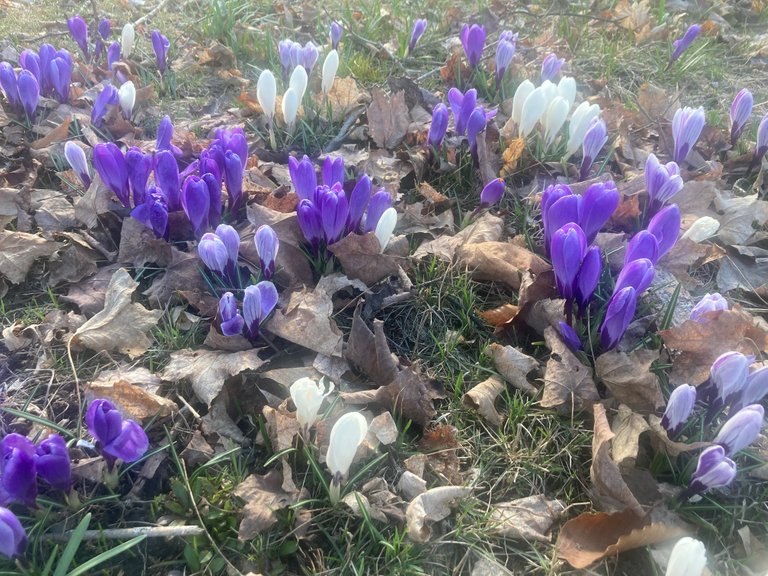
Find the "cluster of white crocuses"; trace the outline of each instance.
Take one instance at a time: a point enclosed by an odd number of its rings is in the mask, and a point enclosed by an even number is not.
[[[328,449],[326,453],[326,464],[332,476],[329,493],[331,502],[335,504],[340,500],[341,486],[346,478],[357,451],[367,435],[368,424],[364,416],[357,412],[350,412],[341,416],[335,423],[331,430]],[[324,399],[334,391],[334,385],[331,381],[327,387],[323,380],[317,381],[306,376],[294,382],[290,388],[290,394],[296,409],[296,417],[300,427],[300,432],[305,442],[309,442],[311,428],[317,420],[319,411]]]

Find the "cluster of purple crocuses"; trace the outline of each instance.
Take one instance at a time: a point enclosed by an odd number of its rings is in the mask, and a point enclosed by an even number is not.
[[[496,116],[497,110],[488,110],[477,101],[477,90],[473,88],[463,93],[456,87],[449,89],[447,97],[454,118],[455,130],[458,135],[467,137],[473,158],[477,159],[477,138],[485,129],[488,122]],[[430,147],[435,151],[441,148],[448,127],[449,113],[448,109],[444,104],[440,103],[433,108],[432,120],[427,141]]]
[[[475,24],[465,24],[461,30],[460,38],[469,67],[474,71],[481,62],[487,37],[486,27]],[[508,31],[504,31],[500,34],[495,53],[495,71],[496,87],[500,88],[505,74],[515,54],[518,34]],[[558,73],[564,61],[555,58],[554,68],[551,59],[545,60],[546,66],[542,64],[542,77],[552,78]]]
[[[312,71],[319,57],[319,51],[316,45],[310,40],[303,46],[299,43],[289,39],[283,39],[278,44],[278,52],[284,79],[288,79],[292,70],[297,66],[302,66],[305,70],[308,77],[311,76]],[[338,31],[340,37],[340,27]]]
[[[753,97],[751,93],[748,89],[744,88],[738,92],[732,103],[729,111],[730,133],[731,146],[735,146],[738,140],[741,136],[751,116],[753,105]],[[750,171],[760,162],[768,150],[768,114],[765,114],[761,119],[758,126],[757,133],[756,144]]]
[[[111,33],[111,25],[110,20],[106,18],[102,18],[98,24],[96,34],[91,34],[89,39],[89,30],[86,22],[80,15],[75,15],[67,20],[67,24],[71,35],[83,55],[86,62],[91,60],[90,44],[92,43],[94,47],[93,53],[93,60],[98,61],[103,57],[105,42],[108,40]],[[119,52],[119,43],[118,45],[118,54]]]

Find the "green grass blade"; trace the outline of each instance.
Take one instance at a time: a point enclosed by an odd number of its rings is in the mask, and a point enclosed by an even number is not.
[[[70,431],[44,418],[22,411],[7,407],[2,407],[0,410],[17,417],[22,418],[41,425],[55,430],[65,437],[69,438],[73,438],[74,434]]]
[[[70,565],[76,553],[89,526],[91,518],[91,513],[87,513],[73,532],[65,548],[54,572],[54,576],[65,576]]]
[[[79,576],[86,574],[100,564],[124,552],[137,545],[141,542],[146,539],[146,535],[140,535],[111,549],[104,552],[87,561],[72,571],[67,574],[67,576]]]

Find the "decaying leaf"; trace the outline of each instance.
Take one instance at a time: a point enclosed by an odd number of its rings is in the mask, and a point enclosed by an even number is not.
[[[659,356],[657,351],[640,349],[628,354],[616,350],[607,352],[598,357],[595,362],[595,369],[596,377],[606,385],[617,400],[631,409],[643,411],[652,411],[664,405],[658,378],[650,369],[652,363],[657,360]]]
[[[24,280],[35,260],[42,257],[50,256],[62,246],[58,242],[45,239],[39,236],[22,232],[13,232],[6,230],[0,230],[0,277],[4,277],[13,284],[18,284]]]
[[[520,289],[523,273],[529,271],[536,276],[551,268],[545,261],[525,248],[512,243],[500,242],[483,242],[481,243],[465,244],[456,250],[456,255],[461,266],[467,269],[475,279],[500,282],[516,290]]]
[[[583,364],[579,360],[565,344],[555,329],[550,326],[544,329],[544,338],[551,353],[546,365],[544,377],[544,388],[541,405],[546,408],[554,408],[565,414],[570,414],[574,411],[590,410],[593,403],[600,399],[592,375],[592,370]]]
[[[655,415],[648,415],[649,428],[651,433],[651,443],[655,451],[665,453],[672,458],[676,458],[679,454],[704,449],[712,444],[709,442],[696,442],[686,443],[677,441],[670,439],[666,431],[661,424],[661,418]]]
[[[397,495],[390,491],[386,481],[382,478],[372,478],[365,483],[360,490],[347,494],[341,501],[349,507],[355,516],[362,518],[367,515],[380,522],[386,522],[390,520],[400,524],[404,519],[402,508],[404,503]]]
[[[245,502],[243,509],[243,518],[239,526],[238,538],[242,541],[253,539],[259,534],[270,528],[277,520],[276,512],[287,507],[308,496],[307,490],[302,487],[301,491],[289,492],[284,491],[283,487],[284,483],[283,474],[277,470],[273,470],[265,475],[253,475],[249,476],[235,488],[234,494]]]
[[[152,305],[158,307],[164,307],[178,298],[179,291],[206,293],[209,289],[200,271],[202,264],[196,253],[184,252],[171,247],[171,258],[167,265],[165,273],[155,279],[149,289],[143,293],[148,297]]]
[[[510,303],[506,303],[496,308],[480,312],[478,314],[481,318],[492,326],[497,327],[502,326],[512,321],[516,317],[519,312],[519,306]]]
[[[267,426],[267,432],[274,451],[279,452],[293,446],[294,439],[301,430],[295,412],[289,412],[285,402],[274,408],[265,405],[262,410]]]
[[[497,343],[491,343],[488,347],[487,351],[493,360],[494,366],[504,380],[516,388],[534,396],[539,392],[533,385],[528,382],[527,375],[532,371],[539,367],[538,361],[522,352],[518,349],[509,345],[503,346]]]
[[[455,505],[456,501],[467,497],[472,493],[471,487],[446,486],[431,489],[419,495],[410,502],[406,510],[406,518],[408,533],[411,539],[417,542],[426,542],[431,538],[432,532],[428,522],[436,522],[447,518],[451,512],[451,507]]]
[[[352,279],[359,279],[367,285],[370,286],[383,279],[398,273],[398,266],[392,256],[381,253],[381,246],[373,231],[364,235],[350,234],[335,244],[329,246],[329,250],[338,258],[347,276]]]
[[[374,88],[371,93],[371,103],[368,109],[368,120],[371,137],[379,148],[393,149],[401,143],[407,132],[410,121],[408,108],[405,102],[404,90],[399,91],[388,97],[381,88]]]
[[[462,245],[498,241],[501,236],[503,228],[503,220],[496,216],[486,213],[469,225],[453,236],[443,235],[424,243],[414,252],[413,257],[419,259],[432,255],[449,262],[453,260],[456,250]]]
[[[106,290],[116,270],[120,268],[119,264],[115,264],[100,269],[95,275],[84,279],[76,284],[70,286],[67,294],[59,296],[61,299],[76,305],[85,316],[92,316],[104,307]]]
[[[97,225],[100,216],[109,212],[112,206],[112,200],[113,194],[102,182],[97,172],[96,173],[86,193],[74,203],[75,217],[88,229],[92,229]],[[136,222],[140,226],[144,226],[133,218],[126,218],[123,222],[132,221]]]
[[[506,502],[498,503],[493,505],[489,522],[491,531],[508,538],[531,541],[550,542],[547,534],[554,523],[558,520],[565,510],[563,503],[556,499],[549,499],[542,495],[534,495]]]
[[[622,404],[612,422],[612,431],[615,435],[612,441],[612,458],[622,471],[629,471],[634,469],[640,452],[640,436],[649,429],[649,425],[643,417],[635,413],[628,407]]]
[[[61,233],[61,235],[70,241],[50,259],[51,273],[49,281],[52,286],[65,282],[77,282],[98,272],[96,262],[99,258],[98,254],[76,234]]]
[[[462,398],[462,404],[471,409],[478,411],[481,416],[490,423],[497,426],[501,425],[505,418],[495,409],[495,399],[502,393],[506,387],[505,383],[500,379],[492,375],[491,377],[478,384],[468,391]]]
[[[408,470],[403,472],[397,486],[398,489],[406,499],[411,500],[420,494],[426,491],[426,481],[419,476]]]
[[[124,218],[122,227],[118,257],[118,263],[130,263],[136,266],[142,266],[148,263],[153,263],[163,267],[168,265],[172,259],[172,244],[161,238],[157,238],[152,230],[134,218]]]
[[[119,380],[113,383],[101,383],[95,382],[90,384],[87,389],[93,398],[105,398],[111,401],[125,414],[134,419],[142,422],[151,418],[163,418],[169,416],[178,409],[176,403],[171,400],[158,395],[126,380]]]
[[[716,208],[724,213],[719,219],[720,227],[718,231],[718,237],[725,243],[731,245],[746,244],[759,228],[763,226],[768,219],[768,202],[759,199],[756,194],[744,197],[726,198],[718,192],[715,197]]]
[[[116,351],[128,354],[132,359],[144,353],[152,343],[149,332],[156,324],[163,312],[148,310],[138,303],[132,303],[131,296],[138,286],[125,269],[121,268],[114,273],[106,290],[104,308],[81,326],[71,338],[70,343],[98,351]]]

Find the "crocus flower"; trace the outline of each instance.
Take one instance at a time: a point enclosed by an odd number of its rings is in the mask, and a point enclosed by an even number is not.
[[[533,130],[536,124],[544,114],[546,112],[549,102],[544,92],[544,90],[541,86],[531,91],[523,103],[518,130],[520,136],[527,137]]]
[[[72,486],[71,463],[67,447],[63,438],[57,434],[51,434],[37,445],[36,450],[36,459],[37,473],[43,480],[56,489],[64,492],[68,492]]]
[[[487,123],[485,109],[481,106],[477,106],[469,117],[467,124],[467,138],[472,156],[477,160],[477,138],[485,129]]]
[[[101,451],[109,469],[113,468],[116,461],[133,462],[142,457],[149,447],[149,442],[146,434],[140,425],[129,419],[124,419],[118,410],[110,401],[103,399],[96,399],[91,402],[85,415],[85,419],[88,430],[95,439],[99,442]]]
[[[628,286],[633,287],[638,295],[644,292],[651,284],[653,280],[655,272],[653,264],[649,259],[641,258],[627,263],[622,269],[616,281],[614,292],[618,292]]]
[[[581,180],[586,179],[589,175],[590,170],[593,163],[600,151],[608,140],[607,132],[607,128],[603,120],[599,118],[594,118],[591,122],[584,136],[582,144],[582,163],[580,173]]]
[[[21,108],[21,103],[19,96],[16,72],[8,62],[0,62],[0,86],[2,89],[9,104],[14,108]]]
[[[334,389],[334,383],[330,381],[327,391],[323,380],[316,381],[308,377],[296,380],[290,387],[290,392],[291,398],[296,408],[296,418],[301,428],[302,433],[306,437],[309,430],[313,425],[317,419],[318,413],[324,399],[332,393]]]
[[[306,70],[301,66],[297,66],[291,74],[289,82],[289,88],[293,90],[297,94],[299,103],[302,101],[308,84],[308,76]]]
[[[24,49],[19,56],[19,62],[22,69],[31,71],[30,72],[34,75],[42,89],[42,70],[39,55],[34,50],[28,49]]]
[[[156,64],[161,75],[164,74],[167,66],[168,52],[170,46],[170,42],[167,37],[163,35],[157,30],[152,30],[151,37],[153,50],[156,58]]]
[[[542,219],[545,237],[545,245],[548,251],[551,243],[551,238],[555,231],[570,223],[578,223],[582,197],[571,193],[570,188],[566,186],[554,188],[549,196],[542,198]]]
[[[622,338],[634,315],[637,302],[637,294],[635,290],[632,286],[627,286],[618,292],[614,292],[610,299],[607,307],[606,314],[600,328],[600,339],[601,345],[606,351],[614,348]]]
[[[680,231],[681,217],[679,208],[676,204],[672,204],[659,211],[650,221],[647,228],[648,231],[655,236],[658,244],[658,259],[660,259],[668,252],[672,249],[676,242]]]
[[[596,246],[592,246],[587,250],[574,283],[574,296],[581,310],[584,310],[591,300],[600,278],[602,267],[601,250]]]
[[[261,73],[257,82],[257,98],[269,123],[271,124],[276,110],[276,81],[272,72],[265,68]]]
[[[47,73],[49,79],[54,89],[54,97],[61,103],[66,103],[68,100],[71,77],[72,66],[71,61],[68,57],[57,56],[49,62]],[[63,50],[58,52],[64,52]]]
[[[40,90],[42,94],[49,94],[53,87],[48,80],[49,63],[57,56],[57,50],[51,45],[46,43],[42,43],[38,51],[39,57],[40,79],[39,77]]]
[[[626,249],[624,261],[625,266],[633,261],[641,259],[646,259],[655,264],[658,258],[658,243],[655,236],[646,230],[642,230],[634,235],[628,244]]]
[[[19,99],[27,117],[31,122],[34,118],[40,97],[40,88],[36,79],[32,73],[27,70],[23,70],[19,73],[17,82]]]
[[[107,70],[111,71],[113,66],[116,62],[120,61],[121,57],[121,45],[116,41],[111,43],[107,50]]]
[[[664,414],[661,421],[661,424],[667,432],[670,438],[677,436],[690,416],[694,408],[697,394],[695,387],[687,384],[683,384],[675,388],[670,395]]]
[[[342,37],[343,29],[340,23],[336,21],[332,21],[330,27],[330,34],[331,46],[333,50],[337,50],[341,37]]]
[[[170,117],[171,116],[165,115],[158,126],[155,149],[158,151],[163,150],[170,150],[176,155],[181,155],[181,150],[172,144],[172,140],[174,132],[174,127]]]
[[[197,176],[192,175],[185,179],[181,195],[181,200],[182,206],[194,230],[195,236],[200,237],[209,226],[208,217],[210,209],[210,197],[207,185],[202,179]]]
[[[480,195],[480,208],[486,208],[492,206],[500,201],[505,191],[505,180],[501,178],[497,178],[488,182],[484,187]]]
[[[410,37],[408,46],[407,50],[407,54],[412,54],[419,40],[424,33],[426,29],[428,22],[426,19],[417,19],[414,23]]]
[[[157,238],[162,238],[166,236],[168,221],[168,207],[167,202],[163,194],[158,191],[156,187],[152,186],[146,190],[142,204],[137,203],[135,208],[131,211],[131,216],[152,230]]]
[[[178,210],[182,207],[180,201],[180,177],[178,169],[178,164],[172,152],[166,150],[162,150],[155,153],[155,183],[165,196],[167,200],[169,210],[174,211]]]
[[[657,210],[682,189],[684,184],[680,174],[679,166],[674,162],[670,162],[664,165],[660,163],[654,154],[650,154],[647,159],[645,166],[645,174],[646,190],[649,197],[649,201],[653,211]]]
[[[768,393],[768,367],[763,367],[749,374],[740,394],[735,402],[733,403],[732,410],[737,411],[746,406],[760,402]]]
[[[323,184],[329,187],[336,183],[344,184],[344,160],[342,156],[333,157],[329,155],[327,155],[323,163],[322,170]],[[365,201],[366,205],[370,194],[370,192]]]
[[[311,200],[307,199],[301,199],[297,207],[297,217],[300,228],[306,240],[311,244],[313,252],[317,253],[320,243],[323,238],[322,218],[320,212]]]
[[[381,187],[377,192],[372,195],[368,208],[365,220],[364,229],[364,233],[375,231],[381,217],[386,210],[391,207],[392,201],[390,193]]]
[[[731,351],[720,355],[713,363],[710,370],[710,380],[716,391],[718,408],[728,403],[740,394],[746,385],[749,373],[749,367],[754,361],[754,357],[745,355],[735,351]]]
[[[301,65],[306,69],[308,76],[311,76],[312,69],[314,68],[319,56],[318,48],[310,41],[308,41],[301,50]]]
[[[206,184],[208,189],[210,201],[210,206],[208,218],[209,225],[210,227],[219,226],[221,220],[222,208],[222,195],[221,182],[211,174],[204,174],[200,177]]]
[[[36,473],[37,475],[35,445],[25,437],[16,433],[12,433],[5,436],[0,442],[0,507],[13,502],[17,502],[34,508],[37,494]]]
[[[574,111],[569,122],[568,133],[568,138],[565,156],[566,159],[570,158],[582,145],[586,134],[593,120],[599,116],[600,112],[600,107],[596,104],[591,105],[585,101],[580,104]]]
[[[701,26],[695,23],[688,28],[683,37],[673,42],[673,47],[674,49],[670,57],[669,65],[679,58],[682,53],[689,47],[699,34],[701,30]]]
[[[462,27],[461,40],[468,63],[471,68],[476,68],[481,59],[486,39],[486,32],[485,27],[474,24],[470,26],[466,24]]]
[[[135,86],[132,81],[127,81],[121,85],[118,91],[118,96],[121,109],[126,119],[130,121],[135,103],[136,99],[136,91]]]
[[[579,207],[579,213],[578,222],[586,236],[589,245],[593,242],[598,233],[610,218],[618,206],[620,200],[618,191],[613,180],[602,182],[597,182],[589,186],[583,195]]]
[[[342,238],[345,229],[349,214],[349,207],[347,198],[340,184],[336,183],[330,188],[323,186],[318,188],[318,191],[323,190],[319,197],[319,206],[322,222],[324,237],[327,245],[333,244]]]
[[[236,214],[244,204],[245,200],[243,193],[243,161],[234,151],[228,150],[224,156],[224,178],[227,190],[229,207],[231,213]]]
[[[127,166],[123,155],[119,148],[113,142],[107,143],[100,143],[95,146],[93,152],[93,163],[95,168],[101,179],[126,208],[130,208],[129,187],[129,182]]]
[[[374,233],[380,245],[380,252],[383,253],[391,238],[397,223],[397,213],[394,207],[390,207],[385,210],[378,221]]]
[[[521,123],[523,106],[529,95],[534,91],[536,87],[531,81],[526,79],[518,85],[518,86],[513,97],[513,105],[512,118],[516,125],[519,127]]]
[[[701,576],[706,565],[706,549],[704,545],[701,541],[688,537],[682,537],[675,545],[670,556],[666,571],[664,576]]]
[[[313,199],[317,185],[317,178],[314,166],[311,160],[305,155],[300,162],[295,157],[291,156],[288,158],[289,172],[293,187],[300,199]]]
[[[226,336],[235,336],[241,334],[244,326],[244,320],[238,311],[237,305],[237,301],[231,292],[226,292],[219,301],[218,309],[221,322],[220,325],[222,334]]]
[[[448,120],[448,109],[444,104],[440,103],[433,108],[432,119],[427,139],[429,146],[436,150],[440,148],[447,130]]]
[[[477,90],[473,88],[462,94],[458,89],[452,88],[448,93],[448,100],[454,115],[455,126],[457,134],[462,135],[466,134],[466,126],[470,116],[476,107],[477,95]]]
[[[730,131],[731,145],[734,145],[740,136],[751,114],[753,105],[753,97],[751,93],[748,89],[744,88],[737,94],[732,103],[729,114],[730,123],[731,127]]]
[[[555,53],[550,53],[543,60],[541,68],[541,78],[542,82],[554,79],[560,71],[565,62],[565,59],[558,59]]]
[[[570,106],[567,100],[560,96],[556,96],[550,103],[546,111],[541,120],[542,127],[544,130],[544,136],[545,148],[548,149],[553,144],[566,120],[570,109]]]
[[[125,58],[129,58],[131,55],[133,50],[135,39],[135,31],[134,26],[130,23],[126,23],[122,29],[121,38],[121,50],[122,54]]]
[[[217,234],[209,233],[204,233],[198,244],[198,254],[205,265],[212,271],[224,274],[229,260],[227,248],[223,241]]]
[[[276,306],[278,299],[277,291],[273,283],[265,280],[258,283],[259,284],[249,286],[245,289],[243,301],[243,313],[246,335],[252,340],[256,339],[259,334],[260,327]]]
[[[129,186],[134,206],[138,206],[146,201],[146,192],[148,179],[153,166],[153,158],[151,154],[146,154],[137,147],[132,147],[125,153],[125,161],[129,177]]]
[[[511,63],[516,50],[516,34],[513,41],[500,40],[497,45],[495,64],[496,64],[496,83],[499,87],[507,69]]]
[[[326,98],[331,89],[339,67],[339,56],[337,50],[331,50],[325,58],[322,69],[322,79],[321,86],[324,95]]]
[[[226,250],[226,259],[225,272],[230,275],[234,274],[236,268],[239,255],[240,236],[235,228],[226,224],[219,224],[215,231],[215,236],[223,242]]]
[[[326,463],[332,475],[332,480],[330,488],[330,501],[335,504],[339,500],[341,483],[348,472],[358,448],[365,438],[368,430],[367,420],[359,412],[351,412],[345,414],[338,419],[331,430],[328,449],[326,455]]]
[[[98,25],[98,32],[102,40],[106,41],[111,33],[111,24],[109,18],[102,18]]]
[[[284,79],[288,78],[288,74],[292,65],[291,60],[291,50],[293,42],[292,40],[285,39],[278,42],[278,53],[281,64]]]
[[[298,95],[292,88],[288,88],[283,95],[281,106],[284,120],[286,124],[288,131],[292,132],[297,115],[300,101]]]
[[[685,160],[697,141],[705,124],[705,115],[703,107],[695,109],[689,107],[685,107],[677,110],[673,118],[672,125],[672,132],[674,143],[674,148],[673,159],[677,164],[681,164]]]
[[[570,349],[575,352],[583,349],[579,336],[571,326],[564,322],[559,322],[559,331],[563,340]]]
[[[372,188],[370,178],[364,173],[355,185],[349,197],[349,205],[347,227],[348,232],[356,233],[359,229],[366,209],[370,202]]]
[[[753,159],[753,164],[759,162],[768,150],[768,113],[760,121],[757,132],[757,137],[754,161]]]
[[[720,310],[728,310],[729,306],[728,302],[720,293],[707,293],[693,308],[690,315],[690,319],[697,322],[703,323],[708,320],[704,315],[707,313]]]
[[[728,456],[735,454],[739,452],[754,442],[759,436],[763,424],[764,412],[764,408],[758,404],[752,404],[743,408],[730,417],[721,428],[713,442],[722,446]]]
[[[91,178],[87,159],[82,148],[72,141],[67,141],[64,148],[65,152],[65,157],[70,166],[78,176],[86,189],[90,186]]]
[[[258,254],[263,277],[267,280],[271,279],[275,272],[275,262],[279,247],[279,239],[271,226],[263,225],[257,229],[254,238],[255,243]]]
[[[67,24],[71,35],[83,54],[87,60],[88,54],[88,28],[84,19],[81,16],[77,15],[67,20]]]
[[[17,516],[7,508],[0,507],[0,554],[10,559],[18,558],[23,556],[28,544],[27,535]]]
[[[575,101],[577,89],[576,82],[573,77],[563,76],[557,84],[558,95],[566,100],[569,106],[569,112]]]
[[[737,470],[736,465],[731,459],[727,457],[722,446],[716,445],[704,450],[699,456],[697,467],[693,474],[688,488],[681,494],[680,498],[683,502],[692,496],[713,488],[724,487],[731,483],[735,477]]]
[[[569,223],[554,232],[550,246],[550,254],[558,291],[566,301],[572,301],[574,297],[575,282],[583,261],[586,254],[587,244],[586,238],[581,228],[576,223]]]

